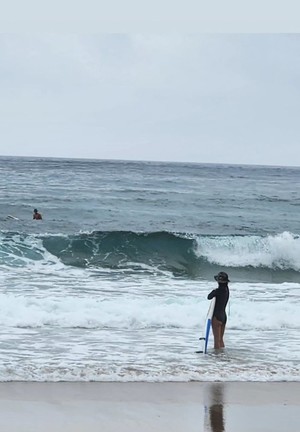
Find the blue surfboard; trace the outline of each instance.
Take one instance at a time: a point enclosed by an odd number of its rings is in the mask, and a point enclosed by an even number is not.
[[[209,307],[205,321],[204,332],[204,336],[199,339],[203,341],[203,350],[199,351],[196,352],[198,353],[202,353],[207,354],[209,339],[210,332],[211,328],[211,324],[212,318],[214,311],[216,299],[215,296],[211,301]]]
[[[206,319],[205,328],[205,336],[204,347],[204,351],[205,355],[207,353],[209,338],[210,333],[211,325],[212,318],[215,306],[216,299],[215,297],[211,300],[207,315]]]

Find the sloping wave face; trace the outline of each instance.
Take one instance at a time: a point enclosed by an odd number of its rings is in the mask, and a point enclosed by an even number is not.
[[[215,271],[222,269],[229,272],[238,280],[262,280],[266,281],[279,280],[298,280],[300,269],[300,236],[286,232],[272,236],[203,236],[180,233],[172,233],[164,231],[140,233],[128,231],[96,231],[91,233],[80,233],[72,235],[45,235],[41,236],[1,232],[0,237],[0,265],[18,267],[40,262],[47,264],[60,263],[66,266],[73,266],[83,268],[131,269],[132,271],[171,272],[174,276],[196,277],[211,279]]]
[[[138,265],[169,271],[176,273],[189,273],[196,264],[199,259],[195,253],[197,245],[195,239],[184,236],[166,232],[135,233],[130,231],[123,231],[101,232],[97,231],[89,234],[81,234],[65,237],[47,237],[43,239],[43,244],[46,250],[60,259],[64,264],[82,267],[88,267],[86,266],[117,268],[134,267]]]

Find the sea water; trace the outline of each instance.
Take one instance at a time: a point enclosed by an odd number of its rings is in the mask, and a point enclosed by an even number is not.
[[[237,380],[259,381],[300,380],[300,316],[299,311],[300,289],[300,239],[299,235],[300,168],[83,160],[1,157],[0,166],[0,380],[51,381],[142,381]],[[219,271],[226,271],[230,278],[230,301],[227,309],[228,321],[225,336],[226,349],[220,352],[214,352],[211,337],[208,355],[197,354],[209,304],[207,294],[216,287],[213,276]],[[34,207],[42,213],[43,221],[31,219]]]

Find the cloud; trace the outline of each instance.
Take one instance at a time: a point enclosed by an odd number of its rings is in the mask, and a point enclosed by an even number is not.
[[[298,59],[299,35],[181,35],[104,34],[100,35],[65,35],[25,36],[0,35],[0,89],[2,103],[0,109],[2,123],[0,138],[4,144],[1,154],[67,157],[82,157],[239,163],[299,164],[299,128],[297,116],[299,109],[300,63]]]

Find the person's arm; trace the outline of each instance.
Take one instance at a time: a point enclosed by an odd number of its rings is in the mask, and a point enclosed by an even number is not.
[[[207,299],[210,300],[214,297],[216,297],[216,293],[217,295],[216,291],[218,290],[214,289],[216,290],[210,291],[212,292],[208,294]]]

